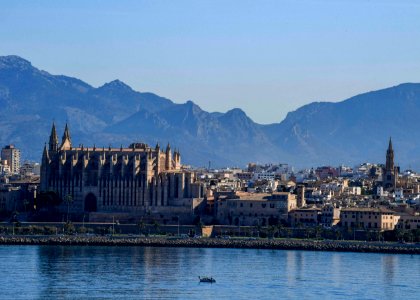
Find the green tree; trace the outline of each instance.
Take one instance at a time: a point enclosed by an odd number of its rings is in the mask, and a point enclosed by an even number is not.
[[[144,233],[146,226],[146,225],[143,219],[141,219],[137,224],[137,226],[139,230],[139,234],[144,234]]]
[[[73,198],[70,194],[66,194],[63,199],[64,201],[67,205],[67,222],[69,222],[69,216],[70,206],[73,202]]]
[[[159,234],[160,232],[160,223],[156,220],[154,220],[153,223],[153,225],[155,233]]]
[[[67,234],[73,234],[75,231],[75,227],[73,223],[69,221],[64,224],[64,232]]]
[[[274,238],[274,233],[276,229],[276,227],[271,225],[270,224],[267,228],[268,233],[268,237],[273,238]]]
[[[27,211],[27,206],[29,205],[29,201],[25,198],[23,201],[24,206],[25,210],[25,214]]]

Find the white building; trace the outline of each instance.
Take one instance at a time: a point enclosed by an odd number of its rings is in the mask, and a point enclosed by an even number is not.
[[[16,146],[12,145],[6,145],[1,151],[1,160],[7,160],[7,163],[10,167],[10,172],[14,174],[18,174],[20,169],[20,150],[14,147]]]

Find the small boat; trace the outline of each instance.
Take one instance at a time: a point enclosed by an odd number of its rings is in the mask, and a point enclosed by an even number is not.
[[[199,275],[199,280],[200,282],[209,283],[216,283],[216,281],[213,277],[209,277],[205,276],[201,277]]]

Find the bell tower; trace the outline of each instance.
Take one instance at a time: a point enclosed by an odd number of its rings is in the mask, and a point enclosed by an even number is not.
[[[394,169],[394,153],[392,145],[392,141],[390,137],[389,141],[389,145],[386,154],[386,166],[385,168],[387,172],[389,171],[393,171]]]
[[[391,138],[390,137],[388,148],[386,154],[386,161],[384,170],[383,175],[383,187],[386,189],[395,189],[397,185],[398,171],[397,167],[395,167],[394,160],[394,152]]]

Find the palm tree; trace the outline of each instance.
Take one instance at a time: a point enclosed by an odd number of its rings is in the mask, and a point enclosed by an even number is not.
[[[138,223],[137,225],[139,229],[139,234],[143,234],[146,227],[146,225],[144,221],[143,220],[142,218]]]
[[[25,214],[27,211],[27,206],[29,203],[29,201],[25,198],[23,201],[24,206],[25,210]]]
[[[64,201],[67,205],[67,222],[69,222],[69,210],[70,204],[74,203],[73,202],[73,198],[70,194],[66,194],[63,199]]]
[[[160,225],[158,221],[156,220],[154,220],[153,225],[156,233],[159,233],[160,231]]]

